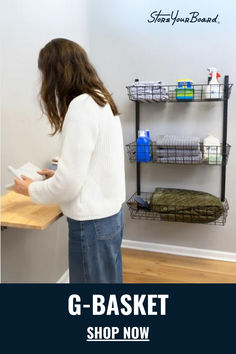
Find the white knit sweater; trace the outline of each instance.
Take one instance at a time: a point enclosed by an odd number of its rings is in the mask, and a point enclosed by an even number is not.
[[[89,94],[82,94],[71,101],[64,121],[62,135],[63,139],[60,159],[54,176],[46,180],[34,182],[30,184],[29,191],[30,198],[37,203],[43,204],[58,203],[63,213],[70,218],[77,220],[87,220],[103,218],[116,214],[120,210],[121,206],[125,199],[125,187],[124,154],[122,131],[119,117],[113,115],[109,103],[102,107],[100,107]]]

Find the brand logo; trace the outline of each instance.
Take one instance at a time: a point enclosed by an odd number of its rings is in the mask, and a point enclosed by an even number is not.
[[[219,14],[217,14],[213,17],[201,17],[199,12],[198,11],[194,11],[190,12],[185,16],[180,15],[180,11],[178,10],[167,13],[162,12],[162,10],[158,10],[160,11],[154,11],[152,12],[147,20],[148,23],[172,23],[170,24],[174,25],[177,23],[215,23],[219,24],[220,23],[218,19],[219,18]]]

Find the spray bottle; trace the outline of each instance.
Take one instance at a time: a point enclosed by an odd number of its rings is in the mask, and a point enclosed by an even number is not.
[[[205,98],[210,100],[213,99],[219,99],[223,97],[223,84],[222,86],[219,82],[219,77],[221,77],[221,76],[218,71],[218,69],[213,67],[210,67],[206,69],[209,71],[208,80],[208,84],[209,85],[205,86],[204,95]]]

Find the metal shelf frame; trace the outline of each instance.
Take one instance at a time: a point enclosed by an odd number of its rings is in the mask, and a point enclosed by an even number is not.
[[[221,193],[220,197],[222,202],[225,202],[226,186],[226,182],[227,148],[227,141],[228,119],[228,101],[231,87],[233,86],[229,84],[229,74],[224,77],[224,92],[222,101],[223,103],[222,126],[222,150],[223,148],[222,154],[221,177]],[[135,101],[135,126],[136,140],[138,137],[138,132],[140,129],[140,105],[141,101]],[[141,195],[141,163],[136,161],[136,190],[137,195]],[[136,83],[140,79],[135,79]],[[177,101],[174,103],[178,103]],[[191,101],[188,102],[191,103]],[[200,101],[195,101],[198,102]],[[167,103],[169,102],[164,102]]]

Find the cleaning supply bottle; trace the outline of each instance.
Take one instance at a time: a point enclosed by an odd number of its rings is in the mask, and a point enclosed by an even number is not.
[[[176,93],[176,100],[180,101],[181,100],[187,101],[192,100],[193,100],[194,94],[193,80],[189,79],[181,79],[177,80],[177,88],[175,89]]]
[[[149,138],[150,140],[150,130],[147,130],[146,128],[145,133],[148,139]]]
[[[151,141],[147,134],[144,130],[139,130],[138,135],[138,137],[136,145],[136,158],[137,162],[147,162],[151,161],[152,157],[151,150]]]
[[[145,132],[146,136],[149,140],[149,152],[152,160],[152,141],[150,137],[150,130],[146,129]]]
[[[204,159],[206,160],[208,164],[215,164],[220,165],[222,162],[222,151],[219,139],[215,137],[211,134],[210,134],[204,139],[203,143],[204,155]]]
[[[208,80],[208,84],[204,89],[204,98],[210,100],[219,99],[223,97],[223,85],[220,84],[219,79],[221,76],[218,71],[218,69],[213,67],[210,67],[206,69],[209,71]]]

